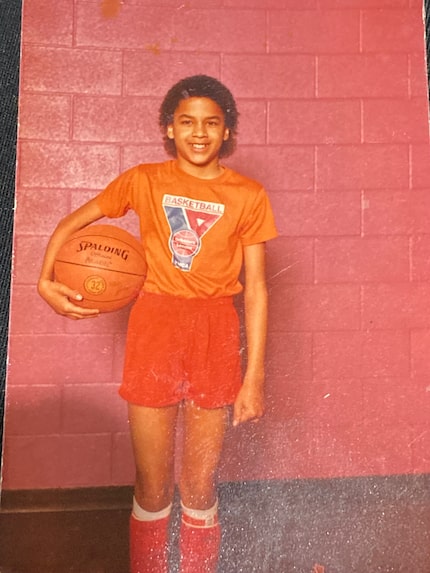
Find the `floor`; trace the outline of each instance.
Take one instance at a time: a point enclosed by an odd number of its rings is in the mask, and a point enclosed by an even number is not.
[[[223,534],[219,573],[430,573],[430,475],[375,478],[222,484],[220,488],[221,518]],[[111,490],[85,490],[68,492],[68,499],[52,500],[58,492],[44,492],[36,504],[30,502],[30,495],[25,492],[4,492],[0,520],[0,573],[128,573],[127,535],[131,489],[116,488]],[[179,516],[176,502],[172,523],[171,573],[177,573],[177,529]]]

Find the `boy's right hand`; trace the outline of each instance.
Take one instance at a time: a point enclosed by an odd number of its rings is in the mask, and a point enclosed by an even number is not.
[[[65,285],[48,279],[41,279],[38,284],[38,291],[40,295],[53,309],[56,313],[74,320],[97,317],[100,310],[83,308],[73,303],[73,300],[79,301],[83,298],[81,294],[75,290],[71,289]]]

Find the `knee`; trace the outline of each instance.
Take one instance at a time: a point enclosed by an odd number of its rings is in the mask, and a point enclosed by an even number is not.
[[[135,482],[134,495],[139,505],[143,508],[149,511],[158,511],[164,508],[172,502],[174,490],[174,485],[172,480],[165,480],[167,481],[151,479],[138,473],[137,473]]]
[[[191,508],[200,509],[207,509],[213,506],[216,500],[216,489],[215,480],[212,475],[186,475],[182,475],[179,484],[179,490],[181,499],[184,505]]]

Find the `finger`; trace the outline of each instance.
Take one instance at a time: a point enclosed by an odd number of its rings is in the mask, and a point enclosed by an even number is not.
[[[242,408],[238,414],[234,419],[233,424],[233,426],[237,426],[246,422],[250,420],[253,416],[247,410]]]
[[[64,306],[60,314],[61,314],[69,318],[80,319],[87,318],[91,318],[99,316],[100,312],[98,309],[90,309],[84,308],[74,304],[69,300]]]
[[[83,318],[98,316],[101,312],[97,309],[81,309],[79,310],[73,310],[73,312]]]
[[[255,412],[255,410],[248,410],[244,412],[243,411],[241,418],[241,423],[245,422],[249,422],[258,423],[260,420],[263,414],[263,412]]]
[[[61,294],[72,300],[82,301],[83,297],[81,293],[75,289],[72,289],[66,285],[62,283],[54,283],[57,285],[58,291]]]
[[[69,293],[73,293],[72,295],[70,294],[66,295],[66,300],[65,304],[64,309],[67,313],[72,313],[84,317],[93,315],[97,315],[100,313],[99,309],[91,308],[87,308],[78,304],[74,304],[74,299],[78,302],[83,300],[82,295],[76,291],[72,291],[66,287],[66,289]]]
[[[65,316],[74,320],[81,320],[91,318],[96,318],[100,315],[99,314],[85,315],[74,313],[67,313]]]
[[[235,427],[239,425],[241,420],[239,415],[235,414],[233,417],[233,421],[232,423],[233,427]]]
[[[76,291],[71,295],[69,295],[69,299],[70,298],[74,300],[81,301],[83,300],[83,296],[78,292]]]
[[[86,313],[70,311],[65,314],[68,317],[72,317],[77,319],[96,318],[101,314],[97,311],[91,310],[91,312],[86,312]]]
[[[78,291],[69,289],[70,288],[66,288],[66,290],[63,294],[69,298],[71,300],[82,301],[83,299],[83,297]]]
[[[233,427],[234,427],[238,426],[241,422],[241,413],[242,407],[236,404],[235,403],[233,410],[233,423],[232,421]]]

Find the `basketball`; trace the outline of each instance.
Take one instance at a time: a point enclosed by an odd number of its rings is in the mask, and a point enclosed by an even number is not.
[[[118,227],[111,225],[91,225],[71,235],[57,253],[54,268],[55,280],[77,291],[84,297],[82,301],[72,301],[77,305],[87,308],[98,309],[102,312],[112,312],[124,307],[137,297],[146,277],[146,263],[144,249],[140,242],[128,232]]]

